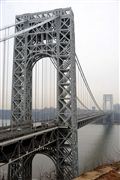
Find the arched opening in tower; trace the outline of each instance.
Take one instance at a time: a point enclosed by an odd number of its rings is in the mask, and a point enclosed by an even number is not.
[[[51,158],[46,155],[40,154],[36,154],[33,159],[32,164],[32,179],[34,180],[38,180],[40,179],[49,180],[47,179],[51,180],[55,180],[56,178],[56,172],[55,165]]]
[[[56,93],[57,87],[57,78],[55,65],[53,60],[47,57],[45,58],[43,58],[37,61],[34,66],[32,72],[32,121],[35,127],[40,126],[48,126],[53,123],[56,119],[56,106],[57,106],[56,102],[57,92]]]

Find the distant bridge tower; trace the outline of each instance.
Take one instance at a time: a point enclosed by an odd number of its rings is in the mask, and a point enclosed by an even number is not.
[[[112,123],[114,120],[113,106],[113,95],[111,94],[104,94],[103,97],[103,110],[108,112],[109,114],[111,111],[111,117],[108,116],[111,120]]]
[[[103,97],[103,110],[106,111],[112,111],[113,109],[113,95],[111,94],[104,94]],[[109,104],[108,105],[108,103],[109,103]]]

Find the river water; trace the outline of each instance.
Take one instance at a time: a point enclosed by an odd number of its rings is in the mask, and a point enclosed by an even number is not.
[[[90,124],[84,127],[83,127],[78,130],[78,143],[79,163],[79,173],[85,172],[98,166],[106,163],[110,163],[116,161],[120,161],[120,125],[102,125]],[[33,162],[33,168],[32,172],[33,176],[33,180],[40,180],[40,176],[42,176],[42,180],[46,180],[50,179],[48,174],[46,173],[51,172],[53,173],[52,177],[54,174],[55,167],[52,161],[47,157],[43,155],[38,154],[34,157]],[[6,169],[4,166],[0,172],[6,174]]]

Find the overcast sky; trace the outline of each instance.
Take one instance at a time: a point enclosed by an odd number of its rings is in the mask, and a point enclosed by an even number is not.
[[[1,4],[0,5],[2,9],[1,14],[1,26],[7,25],[15,22],[15,15],[23,14],[24,13],[37,12],[59,8],[71,7],[74,13],[75,25],[76,52],[77,53],[87,79],[94,94],[99,103],[102,104],[102,98],[103,94],[114,94],[114,102],[117,103],[118,101],[118,80],[119,74],[118,44],[118,1],[116,0],[111,1],[101,0],[89,1],[85,0],[38,0],[40,1],[33,0],[25,1],[27,0],[22,1],[12,0],[0,0]]]

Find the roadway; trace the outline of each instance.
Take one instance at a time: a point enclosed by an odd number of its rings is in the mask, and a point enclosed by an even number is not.
[[[58,128],[55,122],[54,124],[53,121],[49,122],[43,123],[42,124],[39,122],[33,123],[33,127],[29,128],[24,128],[23,130],[17,129],[12,130],[11,131],[10,126],[9,126],[3,129],[1,127],[0,132],[0,143],[11,139],[13,140],[13,139],[15,140],[17,138],[21,138],[22,140],[22,137],[27,136],[31,134],[32,135],[36,133],[43,133],[47,131],[48,130],[52,130],[54,128]],[[90,113],[84,113],[79,116],[78,114],[78,129],[92,122],[97,120],[105,115],[102,111],[102,113],[91,112],[93,113],[88,112]]]
[[[43,127],[39,124],[32,128],[27,128],[23,130],[19,131],[17,130],[11,131],[10,128],[6,129],[6,132],[2,133],[0,133],[0,163],[8,163],[15,160],[30,154],[34,152],[39,151],[45,148],[51,147],[56,147],[57,140],[56,135],[59,130],[59,128],[62,128],[64,133],[67,134],[68,132],[68,128],[70,127],[59,127],[52,123],[53,124],[46,124],[48,125]],[[102,113],[93,113],[91,114],[84,114],[79,117],[78,122],[78,128],[80,128],[104,116],[104,114]]]

